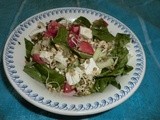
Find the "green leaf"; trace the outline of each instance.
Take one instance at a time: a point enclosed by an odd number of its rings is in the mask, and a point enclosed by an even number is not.
[[[115,80],[115,77],[105,77],[103,78],[98,78],[94,79],[96,80],[94,85],[93,88],[96,92],[103,92],[106,87],[110,84],[110,82]]]
[[[114,53],[112,52],[112,55],[116,57],[118,57],[118,61],[115,66],[116,69],[119,69],[125,67],[125,66],[128,62],[128,54],[129,52],[127,48],[125,47],[118,47],[120,46],[114,48],[116,49],[114,51],[113,49]]]
[[[54,21],[59,22],[66,19],[64,17],[60,17],[62,18],[59,18]]]
[[[29,61],[30,61],[31,53],[32,50],[34,45],[33,43],[25,38],[24,37],[26,51],[26,60]]]
[[[124,68],[117,68],[119,69],[115,69],[107,74],[107,76],[118,76],[122,74],[124,70]]]
[[[102,18],[98,20],[96,20],[94,21],[92,27],[91,26],[93,37],[99,39],[100,40],[104,40],[108,42],[114,40],[114,36],[109,32],[106,24],[107,24]]]
[[[103,68],[101,74],[95,77],[96,81],[94,87],[94,88],[97,92],[101,92],[105,89],[108,84],[110,84],[114,86],[119,89],[121,89],[121,87],[119,83],[117,82],[115,78],[120,75],[122,75],[126,74],[132,70],[133,68],[134,67],[130,66],[127,65],[128,61],[128,54],[129,52],[125,45],[130,42],[130,40],[129,35],[118,33],[115,38],[114,41],[115,39],[115,46],[113,50],[111,51],[111,55],[117,58],[118,58],[118,60],[115,66],[114,65],[114,69],[111,69]],[[104,29],[103,27],[102,29]]]
[[[61,44],[66,46],[67,44],[68,31],[65,26],[60,26],[58,32],[56,36],[52,41],[54,44],[59,44],[60,45]]]
[[[92,28],[96,28],[100,29],[103,28],[107,28],[107,24],[101,17],[99,20],[95,20],[92,25]]]
[[[128,61],[127,55],[126,57],[125,57],[117,62],[117,63],[114,69],[112,70],[105,70],[107,69],[103,70],[102,68],[102,71],[100,75],[99,75],[95,77],[100,78],[110,76],[116,76],[114,77],[121,75],[127,74],[129,72],[134,68],[130,66],[128,68],[128,65],[126,65]]]
[[[86,18],[82,16],[80,16],[80,17],[76,19],[73,23],[74,24],[76,24],[87,27],[88,28],[90,28],[91,24],[89,20]]]
[[[120,83],[119,83],[115,80],[114,80],[109,83],[118,89],[121,89],[121,87]]]
[[[99,85],[98,83],[99,87],[100,88],[95,90],[100,90],[97,92],[103,92],[108,85],[109,85],[109,81],[103,80],[102,79],[98,81]]]
[[[126,55],[125,57],[121,58],[123,57],[119,58],[119,59],[115,67],[115,68],[120,69],[120,68],[124,68],[128,62],[128,57]]]
[[[46,80],[42,79],[41,75],[37,69],[33,66],[26,64],[24,67],[23,71],[29,75],[31,77],[36,80],[40,82],[45,83],[45,81]]]
[[[98,76],[95,77],[99,77],[112,76],[116,76],[126,74],[126,72],[130,72],[129,71],[126,66],[128,62],[128,52],[127,48],[123,47],[118,47],[120,46],[116,47],[112,50],[112,56],[117,57],[118,57],[118,61],[117,61],[116,65],[115,65],[113,70],[103,69],[102,70],[101,74]]]
[[[124,70],[122,74],[123,75],[124,75],[133,70],[133,67],[128,65],[125,65]]]
[[[126,56],[126,54],[127,56],[129,52],[127,48],[123,46],[119,46],[117,43],[117,46],[116,44],[114,48],[111,52],[112,56],[117,57],[121,57],[122,58]]]
[[[110,33],[109,32],[107,28],[98,29],[96,28],[92,28],[91,27],[93,36],[100,40],[104,40],[108,42],[114,40],[114,36]]]
[[[117,68],[119,69],[110,70],[106,70],[102,71],[103,72],[99,75],[95,77],[97,78],[101,78],[108,77],[114,77],[118,76],[122,74],[124,70],[124,68]]]
[[[121,33],[117,33],[116,38],[115,36],[115,41],[116,45],[122,47],[126,45],[126,44],[130,42],[130,35]]]
[[[46,65],[39,64],[35,63],[34,65],[35,67],[39,72],[39,73],[47,79],[48,79],[48,82],[52,82],[57,83],[61,86],[64,84],[65,78],[64,76],[60,74],[56,71],[47,67]],[[53,87],[60,87],[56,84],[54,84],[55,86]]]

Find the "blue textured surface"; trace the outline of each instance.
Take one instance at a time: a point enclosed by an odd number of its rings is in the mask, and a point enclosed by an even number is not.
[[[0,46],[4,46],[8,36],[16,26],[27,18],[35,14],[45,10],[54,8],[63,7],[82,7],[89,8],[101,11],[111,15],[111,16],[115,17],[121,21],[125,24],[137,35],[141,42],[144,48],[146,56],[147,62],[146,73],[143,81],[138,90],[126,101],[112,110],[101,113],[96,115],[79,117],[72,117],[62,116],[47,112],[36,107],[25,101],[13,88],[10,84],[6,77],[3,69],[2,60],[2,55],[3,47],[0,48],[1,60],[0,59],[1,64],[0,75],[0,120],[45,120],[58,119],[71,120],[75,119],[104,120],[126,120],[137,120],[141,119],[146,120],[160,120],[160,105],[159,101],[160,97],[160,73],[159,75],[160,67],[160,51],[159,53],[160,45],[160,8],[160,0],[117,0],[44,0],[13,0],[15,1],[7,0],[1,0],[0,3]]]

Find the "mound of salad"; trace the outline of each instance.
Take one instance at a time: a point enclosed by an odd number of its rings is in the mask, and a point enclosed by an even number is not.
[[[29,35],[30,39],[28,41],[25,37],[25,42],[26,54],[25,58],[26,60],[24,68],[24,72],[25,72],[34,79],[43,83],[47,87],[49,91],[56,91],[62,93],[69,94],[67,95],[82,96],[89,95],[96,92],[103,92],[108,85],[110,84],[114,86],[119,89],[121,89],[121,85],[116,80],[117,76],[125,75],[133,69],[133,67],[128,65],[128,58],[129,52],[126,46],[130,41],[130,37],[128,34],[118,33],[114,36],[109,32],[108,28],[108,24],[105,20],[101,18],[92,22],[92,24],[86,17],[80,16],[72,22],[64,18],[60,18],[55,20],[52,20],[47,23],[38,22],[37,26]]]

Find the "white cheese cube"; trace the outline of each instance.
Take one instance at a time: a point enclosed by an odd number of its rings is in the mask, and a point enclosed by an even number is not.
[[[69,58],[63,58],[65,57],[61,54],[63,53],[58,51],[56,55],[54,56],[54,60],[55,60],[60,63],[64,65],[66,68],[67,66],[67,59]]]
[[[51,63],[53,59],[51,59],[53,55],[53,53],[46,51],[40,51],[40,58],[45,62],[49,64]]]
[[[74,69],[75,70],[67,72],[66,75],[66,79],[69,85],[74,85],[78,83],[81,79],[83,73],[81,69],[78,67],[74,68]]]
[[[85,61],[83,65],[84,65],[85,70],[84,70],[87,75],[95,75],[100,74],[101,70],[96,64],[93,58],[89,58],[91,59]]]
[[[80,26],[80,35],[81,35],[89,39],[92,39],[92,30],[86,27]]]

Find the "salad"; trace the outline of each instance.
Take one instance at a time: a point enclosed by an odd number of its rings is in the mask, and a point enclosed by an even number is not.
[[[55,20],[52,20],[46,23],[39,22],[34,30],[29,34],[30,40],[24,39],[25,42],[26,54],[25,58],[26,60],[24,68],[24,72],[26,73],[34,79],[43,83],[47,87],[49,91],[55,91],[66,94],[70,95],[79,96],[83,96],[98,92],[103,92],[108,85],[110,84],[114,86],[119,89],[121,89],[121,85],[116,80],[117,76],[125,75],[133,69],[133,67],[128,65],[129,52],[126,46],[130,41],[130,36],[122,33],[118,33],[114,37],[108,30],[108,24],[103,18],[93,21],[92,23],[86,18],[81,16],[74,20],[75,21],[70,21],[64,18],[60,18]]]

